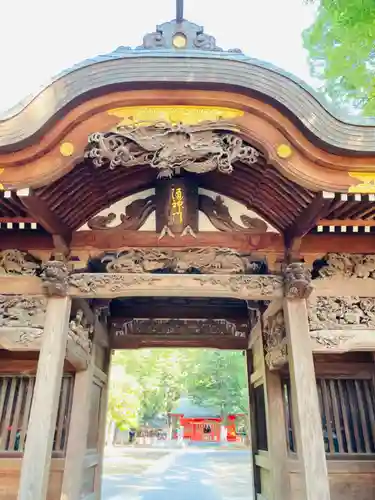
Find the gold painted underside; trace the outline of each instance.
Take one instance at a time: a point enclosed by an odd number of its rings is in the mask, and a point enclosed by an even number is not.
[[[197,106],[135,106],[133,107],[125,107],[108,110],[108,115],[122,118],[121,123],[117,126],[130,126],[128,125],[141,126],[150,125],[156,122],[165,122],[173,124],[195,125],[205,121],[209,121],[230,120],[244,115],[243,111],[236,109],[223,107]]]
[[[365,172],[364,173],[358,172],[349,172],[349,176],[361,182],[351,185],[348,190],[349,193],[358,194],[375,194],[375,173]]]

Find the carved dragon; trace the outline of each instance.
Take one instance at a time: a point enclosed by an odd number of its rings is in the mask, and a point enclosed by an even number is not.
[[[44,324],[46,307],[46,300],[42,297],[30,297],[17,295],[11,296],[0,295],[0,327],[20,327],[43,328]]]
[[[253,233],[263,233],[267,232],[267,225],[263,220],[245,215],[241,215],[242,226],[233,221],[228,209],[224,202],[223,198],[219,195],[214,199],[209,196],[201,194],[199,197],[199,210],[206,215],[214,227],[220,231],[227,232],[235,231]]]
[[[20,275],[24,274],[29,275],[33,275],[37,274],[40,269],[40,263],[30,255],[25,252],[13,249],[5,250],[0,252],[0,274],[13,274]]]
[[[375,279],[375,255],[338,253],[331,253],[326,256],[326,263],[319,271],[319,277],[322,278],[337,278],[335,277],[346,278]]]
[[[101,133],[97,132],[89,136],[85,157],[91,159],[94,166],[99,167],[108,165],[111,170],[117,167],[130,167],[147,164],[158,170],[158,178],[169,178],[183,170],[199,174],[217,170],[222,173],[229,174],[233,171],[233,162],[240,161],[249,165],[258,161],[259,153],[255,148],[246,144],[242,139],[231,133],[224,133],[223,130],[232,128],[231,124],[223,121],[217,122],[206,121],[194,126],[156,122],[151,125],[136,124],[131,126],[119,126],[116,132]]]
[[[155,209],[155,196],[153,195],[146,198],[135,200],[125,207],[124,213],[120,215],[121,223],[116,226],[110,227],[109,226],[116,218],[116,214],[112,213],[112,212],[105,216],[101,216],[99,215],[92,218],[87,222],[88,227],[93,230],[109,230],[114,229],[133,230],[137,230],[141,228]]]
[[[329,297],[317,296],[309,299],[309,325],[310,331],[329,330],[362,329],[375,329],[375,299],[351,296],[341,297]]]
[[[106,267],[107,272],[114,273],[144,273],[157,271],[161,271],[175,273],[183,273],[197,271],[204,273],[222,274],[243,273],[250,271],[257,271],[259,263],[251,263],[244,257],[230,249],[220,248],[196,248],[180,250],[158,249],[133,249],[125,250],[117,254],[109,254],[104,256],[101,261]]]

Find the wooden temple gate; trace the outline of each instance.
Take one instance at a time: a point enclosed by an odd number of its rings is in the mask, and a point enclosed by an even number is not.
[[[142,46],[134,50],[123,47],[70,69],[0,123],[0,455],[0,500],[70,500],[99,498],[110,356],[111,349],[147,346],[206,346],[247,350],[256,500],[369,500],[375,497],[375,238],[375,127],[349,124],[327,111],[307,89],[281,71],[248,59],[239,51],[223,51],[200,27],[181,19],[158,26],[157,32],[146,35]]]

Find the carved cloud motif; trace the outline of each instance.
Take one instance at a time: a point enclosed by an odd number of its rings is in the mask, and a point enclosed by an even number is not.
[[[319,276],[322,278],[337,278],[335,277],[350,278],[375,279],[375,255],[359,254],[331,253],[326,256],[326,265],[319,270]]]
[[[358,329],[375,328],[375,298],[347,297],[324,297],[320,296],[309,299],[309,323],[310,331],[327,330],[349,330],[353,328]]]

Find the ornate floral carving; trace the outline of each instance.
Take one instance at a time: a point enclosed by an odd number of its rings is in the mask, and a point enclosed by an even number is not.
[[[70,270],[68,266],[65,262],[58,260],[53,260],[46,262],[43,266],[41,276],[43,283],[43,287],[46,292],[48,296],[65,296],[68,291],[68,279]]]
[[[230,174],[233,170],[233,161],[240,161],[249,165],[258,161],[259,153],[255,148],[244,143],[242,139],[233,134],[220,132],[231,125],[224,122],[204,122],[192,126],[179,124],[175,125],[161,122],[150,125],[120,126],[117,132],[101,133],[97,132],[89,136],[85,157],[91,159],[94,166],[99,167],[107,165],[112,169],[119,167],[130,167],[147,164],[158,170],[158,177],[165,177],[169,178],[183,170],[199,174],[217,170],[222,173]]]
[[[208,218],[214,227],[220,231],[227,232],[238,231],[252,233],[263,233],[267,232],[267,225],[263,220],[245,215],[241,215],[242,226],[233,221],[228,209],[224,202],[223,198],[219,195],[214,199],[209,196],[200,194],[199,197],[199,210],[203,212]]]
[[[349,340],[349,337],[345,336],[331,334],[327,333],[321,334],[318,331],[310,333],[310,337],[312,340],[328,349],[337,347]]]
[[[106,275],[106,274],[77,273],[70,276],[68,281],[70,286],[78,290],[84,294],[95,294],[107,291],[110,292],[115,292],[123,290],[124,294],[130,286],[139,285],[151,286],[156,282],[160,280],[160,277],[152,275],[145,275],[141,276],[137,275],[113,274]]]
[[[8,249],[0,252],[0,274],[30,275],[34,275],[38,272],[40,268],[40,264],[31,256],[25,252],[19,251],[20,250]]]
[[[229,277],[219,276],[209,276],[194,276],[194,280],[198,281],[202,286],[209,285],[219,285],[233,292],[243,292],[251,296],[255,295],[264,297],[273,295],[277,292],[282,290],[283,282],[280,277],[267,275],[264,276],[260,275],[248,275],[246,276],[242,275]]]
[[[326,256],[326,265],[319,269],[319,276],[322,278],[337,278],[335,277],[350,278],[375,279],[375,255],[336,253],[331,253]]]
[[[375,328],[375,298],[347,297],[326,297],[318,296],[309,300],[309,323],[310,331],[329,330],[335,330]]]
[[[104,217],[99,215],[92,218],[87,222],[88,227],[93,230],[137,230],[141,228],[154,210],[155,212],[155,196],[153,195],[146,198],[135,200],[125,207],[125,212],[120,215],[120,223],[116,226],[108,227],[116,218],[116,214],[110,213]]]
[[[285,271],[284,278],[284,284],[285,296],[290,299],[305,299],[309,297],[312,292],[313,288],[311,284],[311,275],[310,271],[306,268],[304,264],[300,262],[296,262],[288,265]]]
[[[31,329],[26,329],[19,332],[19,338],[16,342],[16,344],[20,344],[25,348],[29,347],[37,341],[39,341],[42,337],[44,330],[40,328],[29,328]]]
[[[12,351],[22,351],[29,350],[38,351],[41,347],[41,340],[44,332],[43,328],[12,326],[8,326],[4,327],[0,327],[0,348]]]
[[[228,336],[240,338],[247,338],[247,323],[237,323],[229,321],[225,319],[173,319],[168,318],[164,319],[131,319],[121,324],[112,324],[115,331],[115,336],[139,335],[186,336]]]
[[[174,273],[185,273],[198,271],[204,274],[233,274],[259,271],[261,263],[257,262],[251,262],[234,251],[230,249],[222,248],[198,248],[175,250],[154,248],[156,249],[131,249],[123,251],[118,254],[107,254],[102,259],[102,263],[105,263],[107,272],[122,273],[140,273],[160,271]]]
[[[265,360],[270,370],[275,370],[279,369],[287,363],[288,359],[288,354],[283,311],[279,310],[275,315],[265,318],[263,326],[263,333],[265,353]]]
[[[46,307],[46,299],[42,297],[32,297],[16,295],[14,296],[8,296],[0,295],[0,327],[19,327],[44,328],[44,324]]]
[[[78,310],[75,317],[70,321],[68,334],[71,339],[78,345],[82,347],[85,352],[90,353],[92,348],[92,338],[94,330],[92,325],[87,324],[84,318],[83,312],[82,310]]]

